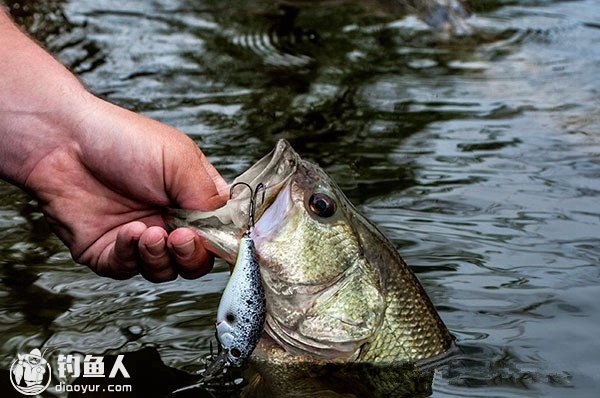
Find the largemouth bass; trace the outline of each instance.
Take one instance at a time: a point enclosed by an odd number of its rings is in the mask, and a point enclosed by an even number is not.
[[[267,312],[264,338],[269,338],[280,348],[291,356],[305,356],[323,360],[384,362],[399,361],[421,361],[444,354],[453,340],[421,285],[389,240],[350,203],[341,190],[317,165],[301,159],[287,141],[281,140],[273,151],[236,179],[233,183],[244,182],[254,187],[262,182],[267,187],[263,204],[256,209],[256,224],[251,234],[259,260],[267,304]],[[211,212],[174,211],[169,223],[172,227],[187,226],[196,229],[210,251],[232,264],[238,251],[239,243],[247,227],[249,192],[242,189],[221,208]]]

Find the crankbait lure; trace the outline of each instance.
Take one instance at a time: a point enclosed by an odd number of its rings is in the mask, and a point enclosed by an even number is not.
[[[234,366],[239,367],[247,360],[258,343],[262,332],[265,319],[265,305],[264,291],[260,279],[259,265],[256,258],[254,244],[250,236],[250,230],[248,230],[241,239],[236,263],[221,299],[218,309],[216,326],[217,332],[217,337],[222,348],[227,351],[227,362]]]
[[[245,183],[239,183],[231,186],[231,193],[238,184],[245,185],[251,191],[248,229],[241,238],[235,265],[229,280],[222,295],[217,314],[216,329],[216,334],[222,353],[227,365],[239,367],[249,358],[259,341],[262,333],[266,314],[266,306],[264,290],[262,285],[259,264],[257,260],[254,243],[251,237],[251,232],[254,227],[257,195],[262,189],[264,198],[265,185],[259,184],[254,190]]]
[[[173,395],[200,387],[205,383],[223,372],[227,366],[240,367],[249,358],[259,342],[263,330],[266,314],[266,304],[259,266],[251,233],[255,223],[256,199],[258,192],[263,191],[263,202],[265,186],[261,183],[254,190],[246,183],[241,182],[235,184],[231,187],[230,196],[237,185],[243,185],[250,189],[250,204],[248,228],[241,238],[235,265],[221,298],[217,312],[216,329],[216,336],[219,343],[219,352],[212,362],[202,374],[202,378],[198,383],[172,391]]]

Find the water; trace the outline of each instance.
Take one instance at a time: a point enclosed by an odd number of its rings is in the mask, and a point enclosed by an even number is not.
[[[112,101],[177,127],[192,136],[229,181],[270,150],[278,138],[286,138],[306,158],[320,162],[361,209],[385,231],[417,274],[464,352],[461,358],[437,369],[433,384],[433,397],[466,396],[596,396],[600,383],[600,344],[597,336],[600,319],[600,98],[600,4],[593,0],[563,2],[518,0],[476,2],[473,35],[450,39],[435,34],[415,18],[391,14],[388,9],[349,2],[281,8],[270,2],[167,1],[137,2],[80,0],[18,3],[12,13],[94,92]],[[167,366],[192,372],[198,369],[197,358],[207,352],[220,292],[228,276],[223,263],[203,279],[154,285],[138,277],[125,282],[104,279],[73,263],[64,247],[50,232],[32,200],[16,189],[3,183],[0,187],[0,327],[1,367],[7,369],[16,352],[39,346],[86,353],[113,354],[154,346]]]

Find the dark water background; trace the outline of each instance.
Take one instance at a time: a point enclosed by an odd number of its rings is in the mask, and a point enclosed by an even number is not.
[[[597,396],[600,385],[600,3],[595,0],[571,1],[490,0],[474,2],[473,35],[449,39],[435,34],[415,18],[391,15],[388,9],[359,3],[321,4],[283,9],[271,2],[158,0],[138,2],[77,0],[15,3],[12,14],[95,92],[111,101],[177,127],[192,136],[229,181],[270,150],[278,138],[287,138],[303,157],[317,161],[334,177],[355,204],[384,230],[417,274],[464,351],[465,359],[437,369],[432,396],[546,397]],[[207,352],[220,292],[229,276],[223,263],[204,279],[153,285],[138,277],[125,282],[104,279],[73,263],[63,245],[50,232],[30,198],[8,184],[0,184],[0,366],[7,370],[16,352],[38,347],[60,347],[60,352],[115,354],[154,345],[167,365],[191,372],[198,369],[197,358]]]

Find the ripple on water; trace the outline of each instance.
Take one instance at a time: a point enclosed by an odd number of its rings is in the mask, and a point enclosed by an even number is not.
[[[84,347],[94,353],[112,353],[120,350],[133,351],[147,344],[160,346],[163,360],[172,365],[181,366],[193,365],[198,356],[207,352],[214,333],[214,321],[220,292],[226,281],[227,273],[213,273],[201,281],[180,280],[159,285],[152,284],[138,277],[125,281],[115,281],[97,277],[81,266],[68,271],[61,269],[48,270],[42,274],[36,284],[45,289],[58,293],[67,293],[77,301],[68,310],[54,319],[53,325],[56,330],[45,343],[44,347]],[[97,339],[100,334],[103,338]]]
[[[485,2],[469,36],[449,40],[439,37],[417,19],[376,16],[346,3],[332,8],[313,4],[296,14],[264,4],[173,1],[99,3],[84,1],[60,2],[31,3],[31,7],[49,7],[50,18],[40,20],[41,8],[22,17],[31,23],[31,31],[84,80],[88,87],[112,101],[178,127],[191,134],[229,180],[269,150],[278,138],[288,138],[303,156],[323,164],[358,206],[387,233],[417,273],[464,353],[438,370],[434,382],[434,396],[593,396],[597,395],[600,351],[597,340],[600,248],[600,175],[598,121],[598,8],[593,0],[570,2]],[[154,285],[137,278],[127,281],[104,280],[72,262],[25,195],[2,183],[0,190],[0,299],[3,303],[0,319],[2,362],[7,368],[15,353],[27,347],[59,345],[63,350],[126,351],[154,344],[167,364],[195,371],[198,356],[206,352],[214,332],[214,312],[228,273],[223,265],[201,280]]]

